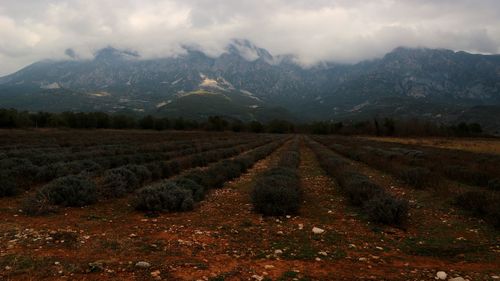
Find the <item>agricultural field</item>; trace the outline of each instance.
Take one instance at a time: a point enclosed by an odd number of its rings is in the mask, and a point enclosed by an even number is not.
[[[488,140],[479,150],[475,140],[444,139],[437,143],[430,140],[234,133],[224,132],[165,132],[122,130],[0,130],[0,280],[329,280],[500,280],[500,140]]]

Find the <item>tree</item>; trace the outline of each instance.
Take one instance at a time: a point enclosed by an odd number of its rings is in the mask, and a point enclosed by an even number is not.
[[[264,131],[264,127],[261,122],[255,121],[251,121],[249,125],[250,131],[254,133],[262,133]]]
[[[155,119],[150,115],[148,115],[139,120],[139,125],[141,129],[148,129],[148,130],[156,128],[155,127]]]
[[[393,119],[391,118],[385,118],[384,122],[384,126],[386,130],[386,134],[390,136],[394,135],[395,131],[395,123]]]
[[[208,127],[207,129],[211,131],[224,131],[228,125],[228,122],[219,116],[210,116],[208,119]]]

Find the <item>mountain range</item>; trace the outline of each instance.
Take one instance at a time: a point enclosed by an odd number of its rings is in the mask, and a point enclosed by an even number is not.
[[[194,118],[205,118],[211,115],[218,115],[245,120],[258,120],[265,121],[276,118],[297,121],[328,120],[364,120],[376,117],[419,118],[445,123],[452,123],[461,121],[478,122],[489,131],[500,131],[500,55],[480,55],[442,49],[410,48],[399,47],[381,58],[363,61],[355,64],[343,64],[324,62],[304,68],[293,55],[276,56],[246,40],[233,40],[221,55],[214,57],[194,48],[186,47],[184,54],[166,58],[144,59],[137,52],[109,47],[97,51],[92,59],[80,59],[70,50],[71,57],[65,60],[45,60],[34,63],[12,74],[0,78],[0,107],[36,111],[84,111],[129,112],[162,116]]]

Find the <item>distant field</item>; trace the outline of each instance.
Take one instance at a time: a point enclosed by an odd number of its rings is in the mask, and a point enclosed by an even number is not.
[[[489,150],[499,142],[487,140],[418,139],[356,138],[351,137],[230,133],[104,130],[0,130],[0,280],[324,280],[435,280],[437,271],[446,271],[448,278],[461,277],[471,280],[491,280],[500,277],[500,154]]]
[[[485,153],[500,154],[500,139],[470,139],[448,138],[407,138],[385,137],[361,137],[367,139],[406,144],[418,145],[452,149],[463,150],[474,152]]]

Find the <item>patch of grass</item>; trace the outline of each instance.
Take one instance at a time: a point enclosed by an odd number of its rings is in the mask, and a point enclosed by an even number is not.
[[[253,225],[252,221],[249,219],[247,218],[239,225],[244,228],[252,227]]]
[[[54,240],[54,241],[62,244],[68,247],[73,247],[77,246],[78,242],[78,234],[73,232],[65,231],[57,231],[57,232],[51,235],[51,236]]]
[[[38,272],[40,276],[48,276],[51,265],[55,262],[50,258],[36,258],[29,256],[23,255],[13,254],[0,257],[0,268],[4,269],[7,266],[11,267],[10,274],[14,275],[26,273],[31,272]]]
[[[475,244],[470,241],[459,241],[449,237],[438,237],[433,235],[422,238],[408,238],[403,241],[403,251],[409,254],[420,256],[424,256],[453,259],[462,256],[469,256],[483,253],[488,249],[484,246]]]
[[[121,247],[119,242],[114,240],[103,240],[105,241],[101,241],[101,247],[107,249],[108,249],[115,251],[120,250]]]
[[[281,258],[292,260],[312,260],[316,258],[319,251],[313,244],[313,240],[308,234],[304,233],[299,233],[301,234],[286,237],[273,243],[272,244],[273,253],[277,249],[283,250],[283,255],[282,253]]]

